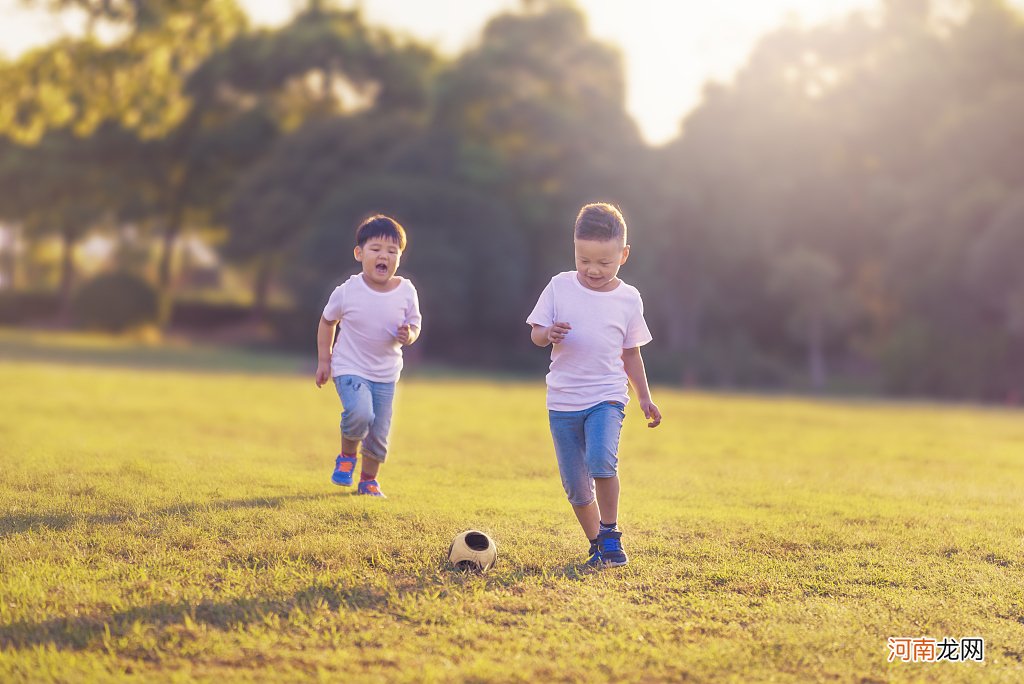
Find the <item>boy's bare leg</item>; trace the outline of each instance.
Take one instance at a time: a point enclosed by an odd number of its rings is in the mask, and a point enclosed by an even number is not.
[[[595,478],[595,484],[598,512],[600,522],[613,523],[617,522],[617,513],[620,488],[619,478],[616,476],[608,478]]]
[[[579,506],[573,505],[574,512],[586,535],[588,540],[596,539],[599,533],[600,521],[600,513],[597,501],[593,501],[587,505]]]
[[[368,456],[364,453],[362,457],[362,463],[361,472],[372,479],[376,479],[381,463],[380,461]]]
[[[355,455],[361,440],[352,440],[342,437],[341,440],[341,454]]]

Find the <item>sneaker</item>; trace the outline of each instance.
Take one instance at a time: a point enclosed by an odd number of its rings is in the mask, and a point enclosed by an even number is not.
[[[387,498],[380,490],[378,482],[375,480],[368,480],[366,481],[361,481],[358,486],[356,493],[360,495],[366,495],[381,498]]]
[[[356,457],[346,457],[339,455],[336,460],[336,468],[332,475],[331,480],[335,485],[350,487],[353,483],[353,475],[357,461]]]
[[[588,552],[588,559],[585,563],[585,566],[590,567],[600,567],[602,563],[602,559],[600,547],[598,542],[596,541],[590,543],[590,548]]]
[[[621,531],[615,530],[613,531],[602,531],[598,537],[598,546],[602,564],[607,567],[616,567],[628,564],[628,558],[622,547],[621,540]]]

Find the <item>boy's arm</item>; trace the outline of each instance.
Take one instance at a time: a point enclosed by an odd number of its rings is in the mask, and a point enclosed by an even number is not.
[[[654,428],[660,424],[662,417],[658,407],[653,403],[646,376],[645,366],[641,354],[640,346],[628,349],[623,349],[622,358],[626,374],[635,391],[638,400],[646,418],[650,420],[648,427]]]
[[[532,324],[531,335],[531,339],[536,346],[545,347],[549,344],[557,344],[564,340],[571,329],[571,324],[564,322],[555,322],[553,325],[545,327],[538,324]]]
[[[420,334],[420,330],[418,326],[414,324],[404,324],[398,328],[396,337],[403,346],[408,346],[414,343],[418,338]]]
[[[412,292],[411,299],[405,313],[405,323],[397,328],[395,338],[404,346],[412,345],[420,336],[422,317],[419,306],[418,294],[414,286],[408,281],[406,281],[411,287]]]
[[[318,324],[317,341],[318,362],[315,377],[316,386],[320,387],[330,379],[331,369],[331,361],[334,339],[335,327],[338,321],[328,321],[322,315]]]

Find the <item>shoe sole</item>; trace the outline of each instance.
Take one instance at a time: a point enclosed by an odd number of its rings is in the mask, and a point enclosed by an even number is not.
[[[607,568],[621,567],[627,565],[629,561],[627,560],[617,562],[613,561],[603,561],[602,565]]]

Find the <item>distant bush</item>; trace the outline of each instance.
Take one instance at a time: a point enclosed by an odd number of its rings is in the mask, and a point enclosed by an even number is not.
[[[314,354],[316,350],[316,335],[317,325],[322,312],[319,308],[296,307],[287,309],[273,309],[268,313],[267,322],[273,331],[276,341],[280,348],[292,351]]]
[[[252,318],[252,309],[250,305],[233,302],[224,302],[197,300],[177,300],[174,305],[171,318],[171,326],[176,329],[191,330],[212,330],[244,324]]]
[[[59,297],[56,292],[46,291],[2,291],[0,295],[0,325],[18,325],[38,320],[51,319],[57,316],[60,306]]]
[[[100,275],[85,283],[76,294],[73,305],[75,321],[86,327],[118,332],[148,323],[154,323],[157,318],[158,299],[156,290],[149,282],[133,274],[122,272],[113,272]]]

